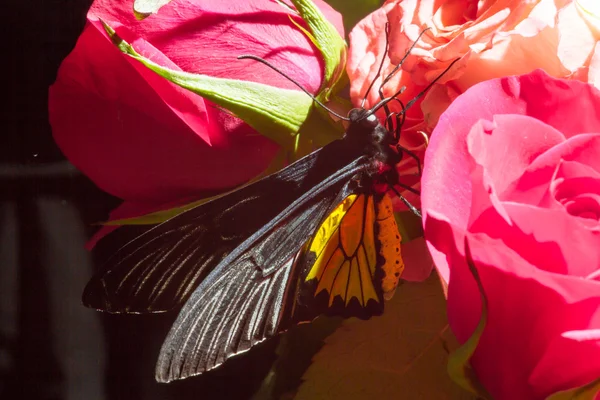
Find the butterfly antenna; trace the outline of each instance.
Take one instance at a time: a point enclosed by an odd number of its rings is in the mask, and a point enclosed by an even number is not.
[[[378,90],[379,96],[382,101],[385,97],[383,91],[384,86],[388,83],[399,70],[418,42],[421,38],[430,28],[426,28],[420,32],[417,38],[407,50],[404,56],[391,72],[384,78]],[[389,131],[393,130],[393,124],[390,119],[386,118],[386,126]],[[383,108],[387,117],[392,113],[387,104],[383,104]],[[396,131],[398,131],[398,126],[396,126]],[[394,136],[399,136],[397,132]]]
[[[452,61],[448,67],[433,80],[419,93],[411,100],[407,102],[403,109],[400,113],[405,113],[408,108],[409,108],[419,99],[440,79],[450,70],[455,63],[459,61],[462,57],[456,59]],[[401,87],[394,95],[383,99],[370,109],[367,116],[373,114],[381,108],[386,106],[389,102],[394,101],[396,97],[400,95],[407,87]]]
[[[403,87],[392,96],[385,98],[381,100],[374,106],[373,106],[365,116],[366,117],[370,115],[375,113],[377,111],[382,107],[386,105],[390,102],[396,100],[396,97],[400,95],[407,88],[403,86]]]
[[[386,77],[382,82],[379,89],[380,98],[381,98],[380,102],[371,108],[369,115],[374,113],[382,107],[386,110],[386,114],[389,118],[390,111],[386,108],[387,104],[401,94],[407,87],[402,87],[392,96],[385,98],[382,91],[383,86],[395,75],[423,35],[432,28],[428,27],[419,33],[417,38],[407,50],[405,54],[398,64]],[[366,94],[371,90],[375,80],[380,74],[386,54],[384,53],[378,72],[374,80],[372,81]],[[389,47],[388,38],[388,25],[386,22],[386,53]],[[424,91],[431,87],[441,76],[438,76]],[[366,95],[362,102],[365,103]],[[447,70],[446,70],[441,74],[443,75]],[[410,102],[407,104],[411,104],[415,102]],[[422,92],[418,96],[423,94]]]
[[[452,61],[449,66],[445,68],[443,72],[442,72],[433,80],[418,94],[411,100],[408,102],[406,104],[403,111],[404,113],[409,108],[428,91],[431,87],[449,71],[458,61],[462,59],[462,57],[460,57]]]
[[[372,80],[361,102],[360,107],[363,108],[369,94],[377,79],[380,77],[388,50],[389,44],[389,23],[386,22],[385,27],[385,47],[382,59],[377,72],[375,76]]]
[[[380,86],[380,90],[385,84],[391,80],[391,79],[397,72],[402,66],[418,42],[425,33],[432,28],[428,27],[421,31],[416,39],[408,49],[403,57],[393,70],[387,75]],[[383,97],[383,92],[379,94]]]
[[[396,73],[425,32],[431,28],[425,28],[413,43],[399,63],[385,78],[380,86],[379,91],[381,101],[373,108],[373,112],[378,110],[379,108],[384,107],[387,116],[389,117],[390,111],[386,106],[389,101],[403,92],[405,88],[401,88],[396,94],[387,99],[383,95],[382,88]],[[361,102],[361,108],[363,107],[369,94],[377,79],[381,74],[387,53],[389,49],[389,23],[386,23],[385,28],[385,50],[376,75],[372,80]]]
[[[236,58],[239,59],[251,59],[259,62],[265,65],[281,75],[288,80],[294,84],[304,92],[316,103],[328,112],[336,117],[349,122],[349,118],[341,115],[332,110],[326,106],[321,102],[313,95],[295,80],[271,64],[267,61],[257,56],[251,55],[241,55]]]

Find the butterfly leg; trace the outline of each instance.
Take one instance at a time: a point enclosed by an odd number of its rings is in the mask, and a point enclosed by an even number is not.
[[[390,186],[390,187],[398,197],[405,205],[411,212],[419,217],[423,217],[420,211],[415,207],[401,194],[399,192],[394,186]],[[404,186],[399,184],[398,184],[398,186]]]
[[[418,172],[418,176],[421,176],[422,171],[421,162],[417,155],[403,146],[402,147],[399,143],[401,133],[401,129],[404,123],[405,119],[405,114],[402,112],[391,112],[386,119],[386,127],[391,126],[394,130],[394,144],[399,152],[406,154],[415,160],[417,166]],[[400,99],[394,99],[399,102],[404,109],[404,106]],[[396,124],[391,120],[395,119],[395,123]]]

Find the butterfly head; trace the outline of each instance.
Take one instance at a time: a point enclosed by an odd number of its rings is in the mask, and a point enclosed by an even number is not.
[[[345,136],[345,140],[349,145],[361,150],[371,161],[371,166],[367,174],[372,178],[377,177],[382,178],[386,181],[397,181],[395,165],[400,161],[401,155],[396,148],[395,136],[383,125],[374,113],[375,109],[354,108],[348,113],[348,117],[350,124]]]
[[[348,114],[348,118],[351,124],[359,124],[365,129],[375,129],[380,123],[376,115],[370,110],[362,108],[355,108],[350,110]]]

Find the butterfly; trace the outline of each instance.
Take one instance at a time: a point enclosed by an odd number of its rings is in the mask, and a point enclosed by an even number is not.
[[[145,313],[164,312],[183,306],[162,347],[156,367],[156,380],[166,382],[199,374],[219,366],[229,358],[301,322],[310,321],[322,314],[366,319],[383,312],[385,300],[393,295],[404,267],[400,251],[401,240],[388,191],[401,185],[396,166],[406,151],[398,143],[404,114],[396,114],[395,129],[387,104],[397,97],[384,98],[380,89],[381,102],[370,109],[356,108],[350,111],[347,118],[349,124],[344,136],[277,172],[242,188],[190,209],[148,230],[119,249],[94,276],[84,290],[83,301],[86,306],[113,313]],[[374,112],[383,107],[387,112],[386,126],[381,124]]]

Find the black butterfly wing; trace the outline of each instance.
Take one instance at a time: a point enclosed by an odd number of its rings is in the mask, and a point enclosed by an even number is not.
[[[165,222],[150,229],[118,250],[89,282],[83,294],[83,301],[86,306],[114,313],[141,313],[166,311],[183,304],[192,292],[223,258],[253,234],[279,214],[292,202],[321,183],[329,176],[335,177],[343,167],[350,164],[360,156],[356,151],[349,151],[343,141],[336,141],[294,163],[281,171],[236,191],[182,213]]]
[[[347,195],[350,178],[365,168],[363,163],[355,162],[317,186],[294,202],[267,225],[243,243],[221,262],[193,293],[180,313],[163,345],[156,369],[156,379],[162,383],[199,374],[220,365],[227,359],[276,334],[291,323],[298,272],[295,268],[304,246],[332,207]]]

